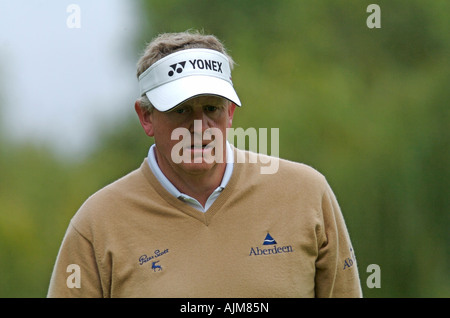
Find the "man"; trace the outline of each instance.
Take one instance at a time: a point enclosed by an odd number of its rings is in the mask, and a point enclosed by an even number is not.
[[[145,133],[155,141],[141,167],[97,192],[86,201],[71,221],[57,258],[48,293],[49,297],[324,297],[361,297],[361,291],[356,262],[349,236],[335,196],[322,175],[308,166],[280,159],[277,172],[261,174],[262,155],[236,149],[226,141],[226,130],[231,127],[235,110],[241,103],[232,85],[231,76],[233,61],[217,38],[192,32],[160,35],[149,44],[138,64],[138,74],[141,96],[135,103],[135,109]]]

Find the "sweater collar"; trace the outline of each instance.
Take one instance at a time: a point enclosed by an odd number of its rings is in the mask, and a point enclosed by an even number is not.
[[[150,148],[148,154],[148,164],[151,170],[157,179],[160,183],[170,194],[192,206],[198,210],[206,212],[226,186],[230,179],[233,171],[234,163],[234,158],[233,149],[230,145],[228,141],[226,141],[226,149],[227,163],[223,177],[221,183],[213,192],[208,199],[204,208],[195,198],[190,196],[179,191],[169,180],[163,173],[159,167],[156,159],[155,150],[156,145],[154,143]]]

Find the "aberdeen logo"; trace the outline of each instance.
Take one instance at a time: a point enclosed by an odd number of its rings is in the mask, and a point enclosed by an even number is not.
[[[277,243],[275,239],[268,233],[267,234],[262,244],[263,245],[272,245],[274,246],[269,248],[251,247],[250,251],[249,256],[270,255],[285,253],[290,253],[294,251],[291,245],[281,246],[277,246]]]
[[[178,74],[182,72],[184,69],[186,62],[187,61],[183,61],[183,62],[176,63],[169,66],[173,69],[168,72],[168,76],[171,77],[177,72]]]
[[[273,245],[278,243],[273,239],[269,233],[267,233],[266,238],[264,240],[263,245]]]

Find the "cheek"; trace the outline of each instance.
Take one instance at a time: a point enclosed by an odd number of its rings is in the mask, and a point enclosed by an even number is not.
[[[167,127],[157,127],[161,129],[155,129],[154,139],[157,146],[160,151],[166,154],[170,154],[173,147],[181,141],[185,139],[181,132],[188,132],[187,128],[182,130],[177,128],[173,128]]]
[[[170,133],[168,136],[155,134],[154,139],[158,150],[161,155],[166,158],[170,157],[171,153],[171,150],[173,146],[172,142],[177,142],[175,141],[171,141],[170,137]]]

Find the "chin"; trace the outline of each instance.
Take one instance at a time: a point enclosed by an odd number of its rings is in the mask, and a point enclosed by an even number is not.
[[[195,174],[199,174],[207,172],[213,169],[216,165],[216,163],[209,163],[202,161],[204,162],[198,163],[193,163],[195,162],[189,163],[182,163],[181,162],[180,167],[187,172],[193,173]]]

